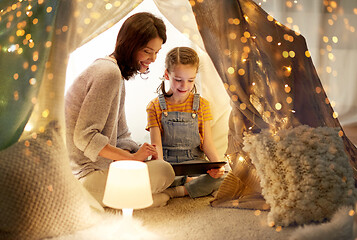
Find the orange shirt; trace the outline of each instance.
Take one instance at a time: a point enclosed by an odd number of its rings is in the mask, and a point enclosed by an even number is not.
[[[157,97],[151,101],[148,105],[146,109],[147,113],[147,122],[146,131],[153,127],[159,126],[161,133],[163,130],[161,122],[162,112],[159,102],[159,98]],[[204,138],[204,122],[207,121],[212,120],[212,117],[210,109],[209,103],[205,98],[200,97],[200,103],[199,108],[197,112],[198,120],[199,131],[201,142],[201,146]],[[193,113],[192,107],[194,94],[190,93],[189,97],[187,99],[184,103],[180,104],[171,104],[165,97],[168,112],[172,112],[176,111],[183,112],[188,112]]]

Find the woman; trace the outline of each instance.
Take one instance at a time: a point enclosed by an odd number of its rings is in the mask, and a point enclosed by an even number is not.
[[[110,163],[114,161],[129,160],[145,161],[150,156],[156,160],[158,155],[154,146],[144,143],[140,148],[131,138],[126,121],[124,108],[125,92],[124,79],[126,80],[138,73],[147,73],[150,63],[154,62],[158,53],[166,39],[166,28],[162,20],[149,13],[136,13],[127,19],[123,24],[118,34],[115,49],[111,55],[96,60],[76,78],[65,97],[66,137],[70,160],[73,173],[98,202],[102,204],[106,180]],[[167,194],[159,194],[173,182],[174,174],[172,167],[161,159],[148,162],[148,166],[154,202],[153,206],[160,206],[165,205],[168,199]]]

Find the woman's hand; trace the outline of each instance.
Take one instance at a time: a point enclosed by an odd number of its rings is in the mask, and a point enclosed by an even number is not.
[[[134,160],[143,161],[148,160],[146,159],[150,156],[152,156],[152,159],[156,159],[158,158],[158,154],[156,149],[155,146],[152,145],[147,143],[144,143],[139,149],[137,152],[133,154],[134,158]]]
[[[207,172],[211,177],[215,178],[219,178],[223,176],[225,172],[225,167],[223,166],[220,168],[214,168],[207,171]]]

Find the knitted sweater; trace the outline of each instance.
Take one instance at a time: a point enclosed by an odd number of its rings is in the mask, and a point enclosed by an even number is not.
[[[68,91],[65,97],[66,140],[68,150],[73,174],[78,178],[83,177],[92,171],[108,169],[112,160],[98,156],[99,152],[108,144],[131,151],[137,151],[139,147],[131,138],[126,121],[125,114],[125,87],[123,78],[115,60],[109,57],[105,57],[96,60],[84,71],[78,76]]]

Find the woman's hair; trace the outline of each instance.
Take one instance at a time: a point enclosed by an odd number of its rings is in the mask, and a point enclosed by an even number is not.
[[[165,67],[166,69],[169,73],[173,71],[174,67],[179,64],[187,65],[191,65],[195,67],[198,71],[199,63],[199,58],[197,52],[193,49],[189,47],[175,47],[167,53],[165,61]],[[172,95],[173,94],[167,94],[165,90],[165,85],[163,80],[157,90],[158,93],[162,92],[164,95],[168,97]],[[195,84],[192,92],[196,93],[197,91]]]
[[[120,29],[117,37],[115,49],[112,55],[114,56],[121,71],[123,78],[127,80],[128,79],[138,72],[140,68],[139,64],[136,62],[135,57],[138,51],[146,47],[147,43],[151,40],[157,37],[161,38],[165,44],[167,38],[166,33],[166,27],[163,21],[152,14],[147,12],[141,12],[135,14],[131,16],[125,21]]]

